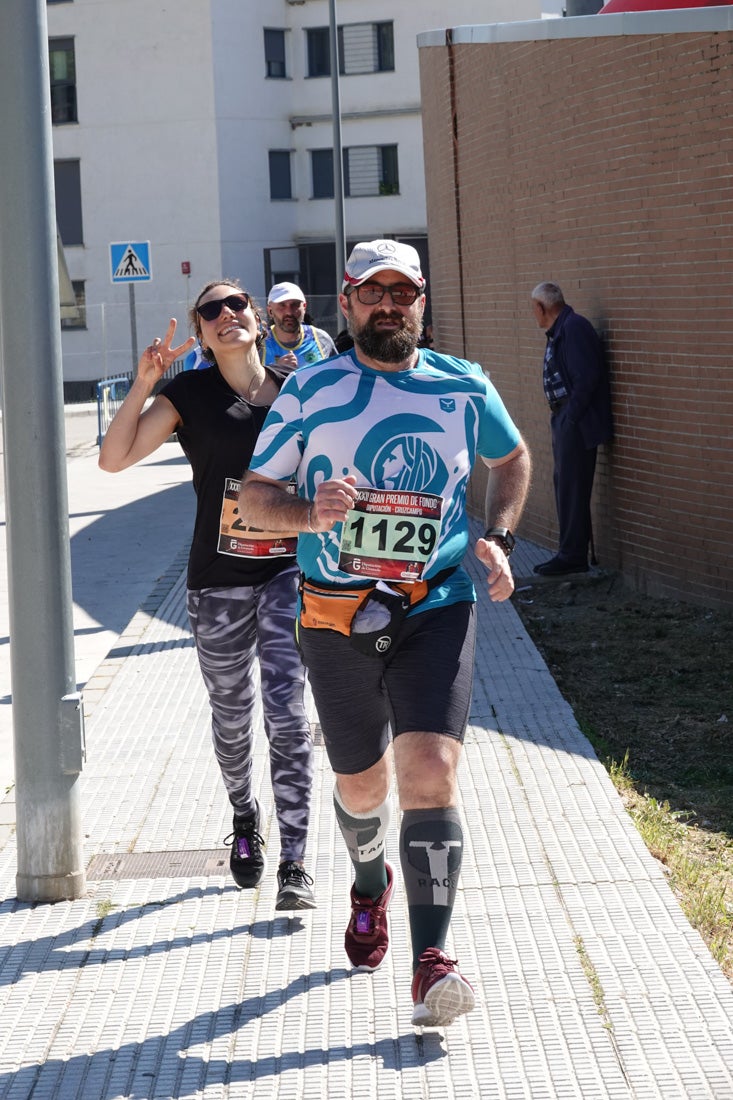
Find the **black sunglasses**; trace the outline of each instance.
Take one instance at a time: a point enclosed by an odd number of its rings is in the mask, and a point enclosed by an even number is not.
[[[355,288],[356,298],[364,305],[375,305],[382,301],[385,293],[389,294],[394,304],[400,306],[408,306],[414,303],[421,292],[414,284],[394,284],[385,286],[379,283],[365,282]]]
[[[234,312],[240,312],[245,310],[250,304],[250,300],[248,294],[232,294],[220,299],[209,301],[196,306],[196,310],[203,319],[210,322],[219,317],[219,316],[224,305]]]

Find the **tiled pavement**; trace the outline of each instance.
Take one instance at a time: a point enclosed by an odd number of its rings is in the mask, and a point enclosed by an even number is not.
[[[314,714],[317,761],[309,867],[316,880],[317,911],[291,916],[274,911],[277,844],[264,735],[259,740],[254,772],[263,804],[271,868],[257,891],[239,891],[228,876],[223,840],[231,821],[209,740],[207,706],[185,617],[182,548],[85,687],[88,759],[82,776],[88,893],[79,901],[33,906],[15,901],[15,847],[11,835],[0,852],[0,1092],[1,1100],[115,1100],[119,1098],[370,1099],[603,1098],[733,1100],[733,990],[684,917],[659,866],[648,853],[512,606],[480,601],[475,693],[461,776],[467,849],[452,929],[452,950],[479,994],[477,1009],[442,1032],[412,1029],[406,911],[399,875],[391,910],[391,951],[375,975],[351,972],[342,948],[351,876],[330,803],[332,783]],[[545,552],[523,542],[512,562],[519,577]],[[396,864],[396,832],[387,845]]]

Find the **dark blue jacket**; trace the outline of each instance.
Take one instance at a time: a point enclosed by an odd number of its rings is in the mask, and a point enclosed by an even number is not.
[[[554,360],[569,396],[569,404],[565,415],[579,427],[585,446],[590,448],[609,441],[613,435],[613,427],[609,379],[601,340],[590,322],[566,304],[548,332],[548,336],[554,337]]]

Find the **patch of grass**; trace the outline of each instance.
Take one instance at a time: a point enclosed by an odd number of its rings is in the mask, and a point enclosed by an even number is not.
[[[690,820],[691,814],[672,810],[668,801],[660,802],[653,797],[636,792],[632,786],[625,794],[632,818],[651,853],[664,864],[668,871],[670,883],[689,921],[703,936],[713,956],[727,975],[733,979],[733,846],[727,841],[704,840],[705,856],[700,858],[698,838]]]
[[[627,749],[621,762],[612,759],[606,758],[604,762],[606,767],[613,782],[618,791],[622,794],[628,793],[635,790],[633,780],[630,775],[628,770],[629,750]]]
[[[96,912],[98,920],[103,920],[112,912],[115,907],[109,898],[105,899],[102,899],[97,902],[96,908]]]
[[[96,905],[96,911],[97,919],[92,930],[91,937],[93,939],[101,933],[105,918],[112,912],[115,907],[109,898],[105,898],[98,901]]]
[[[733,738],[730,727],[733,716],[733,614],[635,594],[624,587],[616,576],[598,580],[537,584],[513,597],[516,609],[574,712],[581,728],[604,763],[650,851],[665,865],[671,885],[691,923],[699,930],[724,972],[733,980]]]
[[[602,985],[598,973],[593,965],[581,936],[577,935],[574,938],[574,944],[580,960],[581,965],[592,992],[593,999],[599,1014],[603,1019],[605,1025],[609,1030],[613,1030],[613,1024],[607,1010]]]

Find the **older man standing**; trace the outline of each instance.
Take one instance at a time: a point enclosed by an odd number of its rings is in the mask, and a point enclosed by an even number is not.
[[[273,286],[268,295],[268,315],[271,322],[265,344],[265,364],[295,367],[317,362],[334,354],[336,350],[333,340],[325,330],[304,323],[307,302],[304,293],[298,285],[290,282],[281,282]]]
[[[553,480],[559,529],[558,551],[554,557],[536,566],[534,572],[543,576],[556,576],[588,571],[588,550],[591,539],[591,497],[598,445],[610,441],[613,433],[609,381],[601,341],[591,323],[566,304],[561,288],[553,282],[542,282],[531,291],[532,310],[538,325],[546,334],[546,346],[543,366],[543,388],[550,408],[554,469]]]
[[[507,600],[514,586],[508,559],[529,483],[529,454],[501,399],[479,365],[419,348],[425,297],[419,255],[414,248],[390,239],[356,244],[348,260],[339,301],[355,346],[326,364],[300,368],[290,376],[266,421],[240,497],[251,521],[269,530],[299,530],[298,559],[303,574],[298,629],[331,766],[335,774],[334,811],[354,868],[350,918],[345,935],[345,951],[354,968],[375,970],[389,947],[387,912],[395,880],[384,853],[390,818],[390,786],[394,766],[402,815],[398,845],[412,939],[412,1023],[421,1026],[445,1025],[474,1006],[474,990],[445,951],[463,854],[463,828],[458,806],[457,772],[471,701],[475,628],[475,589],[461,563],[469,543],[465,488],[477,455],[490,469],[486,506],[487,531],[473,549],[488,570],[488,592],[493,601]],[[295,474],[299,496],[289,495],[285,486]]]

